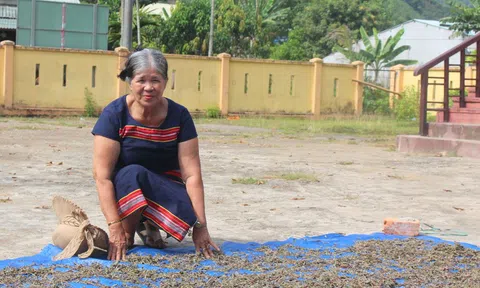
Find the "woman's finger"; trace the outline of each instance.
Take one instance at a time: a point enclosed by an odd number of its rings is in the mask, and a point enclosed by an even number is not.
[[[116,247],[115,245],[111,245],[110,248],[111,248],[110,251],[110,255],[109,260],[114,260],[116,256]]]
[[[208,259],[210,258],[210,253],[209,255],[210,250],[207,246],[206,248],[203,248],[203,252],[204,256]]]
[[[112,250],[112,245],[110,244],[108,248],[108,252],[107,259],[110,260],[111,260]]]
[[[210,239],[209,242],[209,244],[213,247],[218,251],[220,252],[221,251],[219,247]]]
[[[126,250],[127,250],[125,246],[124,246],[122,250],[122,260],[125,261],[126,259]]]
[[[123,252],[122,254],[123,246],[122,244],[119,244],[120,247],[117,247],[116,254],[116,259],[114,260],[118,261],[122,260]]]

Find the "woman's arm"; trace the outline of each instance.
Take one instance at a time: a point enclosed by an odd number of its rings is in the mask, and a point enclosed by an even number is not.
[[[120,144],[116,141],[100,136],[94,136],[93,174],[97,188],[101,209],[108,223],[119,219],[118,211],[115,197],[113,184],[111,179],[113,170],[114,168],[120,152]]]
[[[94,136],[93,174],[96,183],[101,209],[106,219],[107,223],[120,220],[118,213],[117,205],[115,197],[114,187],[111,179],[113,170],[117,161],[120,151],[120,146],[119,142],[113,140],[102,136]],[[110,234],[110,247],[108,255],[108,259],[115,260],[125,260],[126,246],[125,232],[120,221],[109,226]]]
[[[194,210],[199,222],[206,225],[206,218],[204,200],[204,190],[201,172],[198,143],[198,138],[179,143],[179,161],[182,177],[186,184],[187,192],[192,202]]]
[[[205,209],[203,180],[201,174],[201,169],[198,144],[198,138],[179,143],[179,162],[183,180],[186,184],[187,192],[192,202],[193,208],[199,222],[205,225],[207,224]],[[219,251],[220,250],[216,244],[210,238],[207,227],[205,226],[201,228],[194,228],[193,240],[195,244],[197,252],[199,252],[201,248],[205,256],[209,259],[213,254],[209,247],[211,245]]]

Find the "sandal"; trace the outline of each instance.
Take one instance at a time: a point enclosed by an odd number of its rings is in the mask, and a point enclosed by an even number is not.
[[[156,226],[152,224],[147,220],[139,223],[136,228],[136,232],[143,242],[145,246],[153,248],[155,248],[161,249],[166,248],[166,245],[168,243],[163,240],[159,230]]]

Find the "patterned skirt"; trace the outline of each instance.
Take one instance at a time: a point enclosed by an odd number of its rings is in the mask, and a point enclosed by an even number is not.
[[[143,209],[142,215],[153,222],[170,236],[174,238],[178,241],[182,241],[197,219],[194,212],[191,201],[187,193],[184,182],[175,181],[173,177],[155,173],[139,165],[128,165],[118,171],[115,176],[113,185],[114,184],[118,210],[121,219],[124,219],[139,209]]]

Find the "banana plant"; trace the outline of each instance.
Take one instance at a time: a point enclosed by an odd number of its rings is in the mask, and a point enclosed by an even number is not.
[[[363,27],[361,27],[360,32],[361,38],[365,48],[357,52],[347,48],[338,45],[334,46],[333,50],[342,54],[351,61],[360,61],[364,62],[366,66],[371,68],[375,72],[374,81],[375,83],[377,81],[379,72],[383,69],[386,68],[401,64],[406,66],[418,63],[418,60],[400,59],[395,59],[403,52],[410,49],[410,45],[403,45],[399,47],[396,47],[404,33],[404,28],[400,29],[393,37],[390,35],[384,44],[378,36],[378,31],[373,27],[373,32],[374,44],[370,39],[367,33]]]

